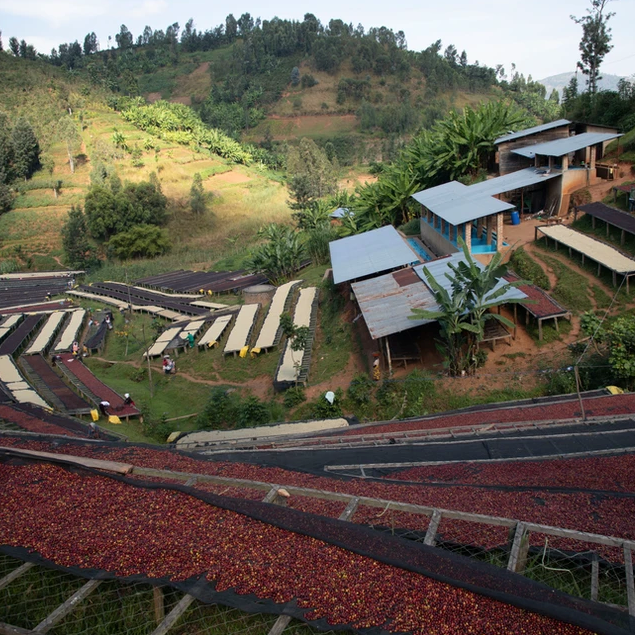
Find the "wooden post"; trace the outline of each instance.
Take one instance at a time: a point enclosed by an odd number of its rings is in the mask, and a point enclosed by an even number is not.
[[[592,228],[595,229],[595,226],[596,220],[595,216],[592,216]]]
[[[46,634],[52,628],[74,609],[76,605],[91,593],[102,581],[94,579],[89,581],[63,603],[34,628],[34,633]]]
[[[153,587],[153,593],[154,613],[157,624],[160,624],[164,620],[165,616],[164,596],[163,591],[161,587]]]
[[[542,318],[538,318],[538,323],[539,337],[539,341],[542,341],[543,336],[542,331]]]
[[[518,573],[522,573],[525,567],[529,543],[526,527],[524,523],[518,522],[516,526],[516,529],[508,563],[507,568],[510,571]]]
[[[152,635],[165,635],[193,602],[194,602],[195,598],[187,593],[175,607],[166,617],[157,628],[153,631]]]
[[[623,246],[625,242],[625,230],[622,229],[621,231],[621,235],[620,244]]]
[[[594,552],[592,558],[591,585],[591,601],[598,601],[599,581],[599,560],[598,556],[596,552]]]
[[[442,516],[441,512],[435,509],[432,515],[424,541],[424,545],[425,544],[429,546],[434,546],[436,542],[436,536],[437,532]]]
[[[354,496],[349,502],[347,506],[340,516],[339,515],[339,520],[346,521],[350,521],[357,509],[359,502],[359,498]]]
[[[36,565],[28,562],[23,564],[19,567],[12,571],[0,580],[0,590],[4,588],[25,573],[30,569]]]
[[[268,631],[268,635],[280,635],[288,625],[292,619],[291,616],[285,615],[280,615],[269,632]]]
[[[387,336],[385,339],[386,350],[388,363],[389,375],[389,377],[392,377],[392,364],[390,347],[389,343],[389,339]]]

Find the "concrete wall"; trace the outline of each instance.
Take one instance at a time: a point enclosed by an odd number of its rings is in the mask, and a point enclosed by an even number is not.
[[[441,256],[455,253],[459,251],[457,247],[435,230],[423,219],[420,220],[421,237],[422,241],[433,251],[435,256]]]

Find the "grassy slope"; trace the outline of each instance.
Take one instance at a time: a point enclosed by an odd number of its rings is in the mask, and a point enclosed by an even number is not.
[[[55,159],[53,178],[64,180],[60,196],[56,199],[52,190],[44,187],[50,176],[42,170],[33,177],[31,185],[43,184],[42,189],[32,189],[18,196],[14,210],[0,217],[0,259],[37,254],[42,268],[59,266],[54,259],[61,256],[60,230],[71,204],[82,204],[89,183],[93,162],[99,153],[110,154],[121,180],[139,181],[147,179],[152,171],[157,172],[165,194],[171,199],[171,213],[168,228],[174,247],[172,255],[148,265],[154,270],[189,266],[198,268],[209,267],[222,258],[235,260],[244,255],[258,228],[269,222],[289,219],[286,187],[258,168],[236,167],[217,157],[201,153],[187,147],[152,140],[160,149],[158,155],[153,151],[143,153],[144,167],[133,167],[130,155],[112,148],[111,138],[115,129],[124,134],[130,147],[142,145],[149,135],[136,129],[104,104],[103,95],[82,84],[67,81],[63,72],[50,66],[18,60],[6,55],[0,55],[0,82],[7,80],[5,107],[12,118],[22,115],[37,123],[42,135],[44,152]],[[71,174],[65,148],[51,132],[56,121],[64,114],[67,101],[72,105],[76,118],[83,120],[82,145],[75,173]],[[204,176],[204,188],[215,196],[210,211],[204,218],[193,217],[186,208],[193,175],[198,172]],[[16,80],[16,74],[23,76],[23,81]]]
[[[371,79],[371,90],[370,101],[380,105],[395,102],[397,93],[403,88],[408,89],[413,104],[419,99],[426,106],[430,100],[425,98],[425,77],[417,70],[413,69],[411,80],[402,83],[395,77],[387,77],[384,83],[379,76],[354,73],[349,63],[344,63],[336,74],[331,74],[314,70],[307,59],[299,65],[301,74],[312,74],[319,83],[311,88],[293,87],[290,83],[278,102],[272,107],[266,119],[244,136],[245,140],[257,142],[262,140],[267,132],[276,140],[292,140],[304,136],[315,138],[359,133],[359,122],[354,114],[360,103],[349,99],[343,104],[337,104],[337,87],[341,78]],[[206,100],[213,82],[213,63],[231,56],[232,47],[228,47],[214,51],[191,53],[181,53],[178,65],[161,69],[153,73],[137,77],[140,92],[148,99],[155,100],[161,98],[190,105]],[[450,107],[460,108],[497,98],[499,94],[494,91],[489,94],[456,92],[438,96]],[[296,105],[299,98],[301,106]]]

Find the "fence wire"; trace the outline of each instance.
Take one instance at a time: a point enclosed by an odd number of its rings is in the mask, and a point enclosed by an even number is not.
[[[167,587],[157,588],[145,583],[124,583],[114,580],[100,581],[91,593],[75,604],[71,610],[48,630],[43,630],[53,635],[152,635],[184,597],[183,592]],[[87,584],[87,580],[56,570],[52,570],[39,566],[33,566],[0,589],[0,622],[30,631],[38,627],[73,595]],[[235,608],[206,604],[194,600],[169,629],[170,635],[267,635],[278,619],[277,615],[247,613]],[[0,587],[4,578],[25,564],[21,561],[0,553]],[[285,635],[314,635],[315,630],[298,620],[291,620],[284,630]]]

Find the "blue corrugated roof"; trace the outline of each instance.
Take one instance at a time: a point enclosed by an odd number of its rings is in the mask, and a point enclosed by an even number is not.
[[[552,170],[548,175],[545,168],[540,169],[532,168],[527,168],[521,170],[480,182],[472,185],[468,187],[468,194],[488,195],[492,196],[506,192],[509,192],[523,187],[527,187],[550,179],[561,176],[561,171]]]
[[[622,136],[621,134],[613,133],[584,133],[566,138],[533,145],[512,150],[513,153],[530,158],[534,158],[537,155],[560,157],[578,150]]]
[[[445,184],[424,190],[414,194],[413,198],[444,220],[455,226],[497,213],[513,209],[513,205],[486,195],[480,195],[469,187],[458,182],[453,181]]]
[[[495,140],[495,144],[499,144],[528,136],[552,129],[570,124],[571,122],[565,119],[559,119],[559,120],[521,130],[513,133],[510,133]]]
[[[415,271],[427,286],[427,280],[423,270],[425,267],[435,279],[442,287],[451,292],[451,283],[447,275],[454,275],[450,265],[456,265],[460,262],[465,260],[465,256],[461,251],[448,257],[439,259],[425,264],[414,267]],[[508,301],[514,299],[520,299],[527,298],[526,294],[516,287],[511,287],[502,297],[502,301]],[[508,283],[502,278],[495,287],[492,293]],[[482,270],[485,267],[479,261],[475,261],[477,267]]]
[[[330,242],[329,246],[335,284],[364,277],[373,274],[389,270],[419,261],[417,256],[393,226],[389,225],[381,228]]]

